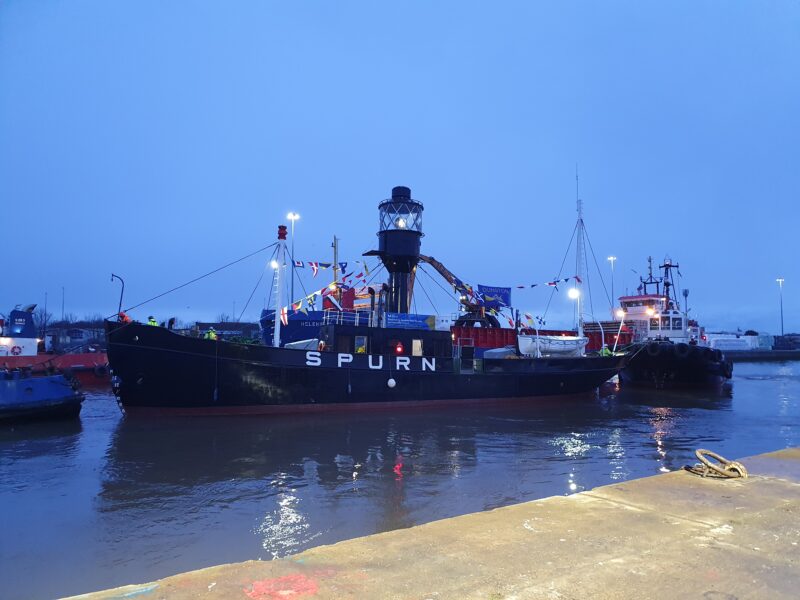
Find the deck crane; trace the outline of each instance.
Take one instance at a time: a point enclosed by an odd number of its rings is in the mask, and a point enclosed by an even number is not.
[[[434,258],[420,254],[418,259],[430,265],[450,284],[459,295],[459,301],[462,307],[463,314],[460,314],[455,324],[461,326],[474,326],[479,323],[483,327],[502,327],[495,316],[487,313],[483,304],[475,300],[474,293],[465,284],[440,262]]]

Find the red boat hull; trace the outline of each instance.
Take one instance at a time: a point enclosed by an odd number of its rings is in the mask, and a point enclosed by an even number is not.
[[[9,356],[0,358],[0,367],[11,369],[29,369],[34,373],[43,373],[53,369],[57,371],[71,370],[75,372],[86,371],[93,371],[97,374],[108,375],[108,360],[105,352],[88,352],[86,353],[57,355],[51,354],[40,354],[33,356]]]

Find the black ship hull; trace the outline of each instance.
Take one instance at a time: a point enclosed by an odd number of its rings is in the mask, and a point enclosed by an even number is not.
[[[732,376],[732,364],[721,351],[709,348],[679,343],[679,344],[663,341],[654,341],[642,345],[620,373],[620,380],[623,385],[658,388],[707,388],[721,385]]]
[[[600,357],[508,360],[500,359],[471,360],[440,357],[373,355],[310,351],[242,344],[185,337],[159,327],[107,322],[108,354],[116,393],[122,405],[128,411],[221,414],[289,412],[324,409],[363,409],[451,402],[482,402],[589,393],[620,371],[627,357]]]

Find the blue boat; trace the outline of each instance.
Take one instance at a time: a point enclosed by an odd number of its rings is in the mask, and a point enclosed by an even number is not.
[[[19,371],[0,372],[0,421],[65,418],[74,418],[79,415],[84,396],[73,388],[72,383],[63,375],[41,376],[29,376]]]

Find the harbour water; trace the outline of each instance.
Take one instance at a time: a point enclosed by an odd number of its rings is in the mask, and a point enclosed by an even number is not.
[[[80,421],[32,424],[0,430],[0,598],[48,598],[159,578],[173,573],[228,562],[279,557],[321,544],[553,495],[568,494],[607,484],[673,470],[694,462],[693,451],[703,446],[731,458],[800,445],[800,363],[737,363],[731,386],[719,393],[631,391],[607,386],[596,399],[564,400],[520,406],[303,417],[210,417],[161,419],[122,417],[113,396],[101,387],[89,390]]]

